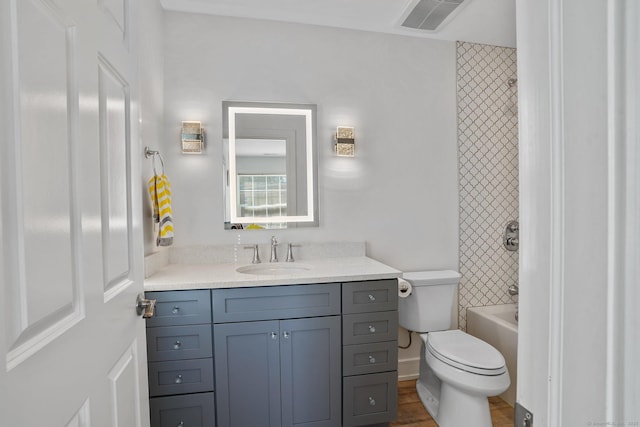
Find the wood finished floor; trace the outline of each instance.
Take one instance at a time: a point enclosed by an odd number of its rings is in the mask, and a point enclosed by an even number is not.
[[[398,417],[397,421],[390,424],[391,427],[438,427],[426,410],[417,396],[414,379],[409,381],[400,381],[398,387]],[[492,419],[493,423],[493,427],[514,427],[514,409],[498,397],[490,397],[489,401]],[[469,426],[472,426],[471,419]]]

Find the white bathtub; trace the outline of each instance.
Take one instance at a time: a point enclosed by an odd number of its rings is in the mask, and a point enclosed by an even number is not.
[[[467,332],[472,335],[477,337],[490,344],[502,353],[504,357],[509,371],[511,382],[510,386],[500,397],[512,406],[514,406],[516,397],[517,377],[517,351],[518,325],[515,317],[517,309],[517,304],[506,304],[502,305],[497,305],[481,307],[471,307],[467,309]]]

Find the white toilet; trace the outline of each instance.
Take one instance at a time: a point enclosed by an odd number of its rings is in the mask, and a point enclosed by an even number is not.
[[[416,387],[420,399],[439,427],[491,427],[492,425],[487,397],[497,395],[505,391],[511,383],[505,361],[500,352],[487,343],[460,330],[451,330],[457,311],[456,291],[460,276],[456,271],[426,271],[404,273],[402,278],[412,285],[412,293],[404,298],[399,298],[399,324],[410,331],[419,332],[423,343],[420,358],[420,372]]]

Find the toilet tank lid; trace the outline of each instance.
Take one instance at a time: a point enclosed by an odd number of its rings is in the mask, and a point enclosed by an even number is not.
[[[403,273],[402,278],[409,281],[414,286],[444,285],[447,284],[455,284],[459,282],[461,276],[458,272],[451,270],[439,270],[435,271],[427,271],[405,272]]]

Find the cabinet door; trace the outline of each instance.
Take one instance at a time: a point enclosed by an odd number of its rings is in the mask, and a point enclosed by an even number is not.
[[[215,383],[218,424],[227,427],[279,427],[281,423],[280,400],[279,321],[260,321],[214,325]]]
[[[341,426],[341,334],[340,316],[288,320],[280,321],[281,340],[280,345],[280,361],[282,380],[282,426],[290,426],[303,425],[307,427]]]

